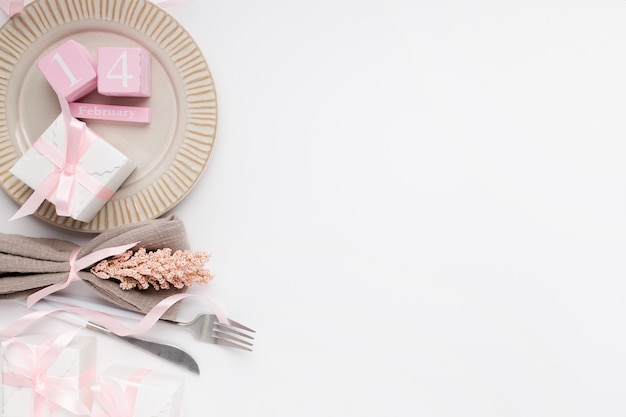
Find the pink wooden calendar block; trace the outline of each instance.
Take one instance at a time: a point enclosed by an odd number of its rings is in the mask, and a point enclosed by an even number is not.
[[[98,64],[97,68],[98,78],[98,92],[103,95],[111,96],[130,97],[149,97],[151,93],[151,58],[148,52],[141,48],[103,47],[98,49]]]
[[[68,40],[53,50],[38,61],[38,65],[43,74],[54,90],[64,96],[66,100],[73,101],[78,99],[97,89],[97,83],[96,62],[87,49],[79,43],[73,40]]]

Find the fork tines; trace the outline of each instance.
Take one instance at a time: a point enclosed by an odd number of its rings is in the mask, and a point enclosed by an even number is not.
[[[229,320],[230,324],[226,324],[217,322],[214,323],[213,332],[213,337],[216,341],[217,344],[240,349],[250,351],[252,351],[251,347],[254,345],[250,342],[255,339],[254,337],[239,330],[255,333],[255,331],[233,320]]]

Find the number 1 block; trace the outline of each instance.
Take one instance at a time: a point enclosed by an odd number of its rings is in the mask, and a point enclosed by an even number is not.
[[[82,97],[95,90],[97,86],[96,62],[87,49],[79,43],[73,40],[68,40],[53,50],[38,61],[38,66],[47,80],[55,91],[64,96],[66,100],[73,101]]]
[[[151,58],[148,52],[141,48],[104,47],[98,49],[98,63],[97,68],[98,78],[97,87],[100,94],[109,96],[130,97],[149,97],[151,94]]]

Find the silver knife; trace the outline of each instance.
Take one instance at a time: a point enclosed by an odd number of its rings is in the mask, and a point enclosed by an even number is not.
[[[53,313],[52,317],[59,319],[71,324],[78,325],[85,328],[117,339],[133,345],[170,362],[180,366],[197,374],[200,373],[198,364],[189,354],[178,347],[170,344],[149,341],[131,336],[119,336],[102,326],[92,322],[77,314],[65,311],[61,311]],[[44,310],[43,306],[52,309],[63,308],[60,306],[46,300],[41,300],[31,307],[31,309]],[[18,301],[22,304],[25,305],[22,301]]]

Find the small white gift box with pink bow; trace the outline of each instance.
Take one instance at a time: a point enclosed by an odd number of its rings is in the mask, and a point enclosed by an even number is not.
[[[63,334],[58,336],[29,335],[2,341],[2,373],[3,417],[44,417],[48,416],[69,417],[88,414],[93,398],[91,390],[96,374],[96,337],[76,337],[72,334]]]
[[[83,222],[89,222],[112,196],[133,171],[135,167],[133,162],[112,145],[83,123],[73,118],[69,124],[61,113],[57,118],[24,154],[10,170],[12,174],[35,191],[13,219],[30,214],[35,211],[45,199],[56,205],[57,215],[70,217]]]
[[[91,412],[91,417],[115,417],[119,416],[138,417],[177,417],[181,406],[184,382],[179,378],[154,372],[148,369],[134,369],[118,365],[113,365],[105,370],[98,378],[97,382],[92,388],[94,400]]]

